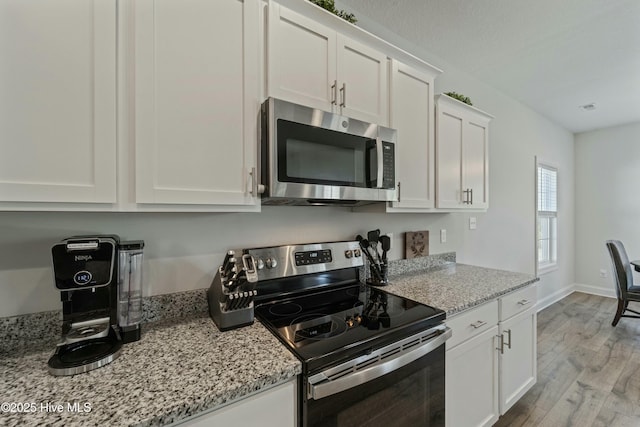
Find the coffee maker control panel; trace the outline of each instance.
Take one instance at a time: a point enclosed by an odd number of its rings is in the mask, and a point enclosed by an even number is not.
[[[111,284],[113,278],[113,269],[116,250],[118,243],[116,239],[105,237],[77,239],[68,239],[53,246],[52,253],[56,288],[63,291],[100,287]]]

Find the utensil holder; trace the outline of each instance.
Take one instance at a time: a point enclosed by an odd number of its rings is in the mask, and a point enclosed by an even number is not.
[[[372,264],[369,264],[369,276],[366,282],[367,284],[375,286],[384,286],[388,285],[388,263],[382,263],[377,265],[377,271],[376,269],[376,265]]]

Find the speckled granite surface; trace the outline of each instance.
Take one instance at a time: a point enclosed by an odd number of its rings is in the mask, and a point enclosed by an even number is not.
[[[449,252],[447,253],[437,254],[411,259],[394,260],[389,262],[388,273],[389,277],[415,272],[423,272],[451,264],[456,262],[456,252]]]
[[[0,355],[14,352],[17,348],[25,350],[42,348],[46,346],[53,348],[61,335],[62,319],[62,309],[10,317],[0,318],[0,336],[5,337],[0,343]],[[188,291],[147,297],[143,299],[143,323],[193,316],[205,315],[208,311],[205,288]]]
[[[292,378],[301,372],[300,362],[265,328],[258,321],[252,326],[220,333],[208,316],[204,289],[148,298],[144,303],[145,321],[157,320],[143,326],[142,341],[125,345],[121,356],[111,364],[91,372],[71,377],[53,377],[47,372],[46,365],[60,334],[61,314],[57,311],[0,319],[0,329],[8,338],[0,347],[0,401],[34,403],[35,413],[0,413],[0,426],[73,426],[96,425],[121,426],[160,426],[183,419],[190,415],[216,407]],[[538,280],[535,276],[459,264],[455,264],[455,252],[430,256],[422,259],[393,261],[390,265],[390,285],[383,287],[386,291],[441,308],[450,316]],[[87,413],[47,412],[42,405],[47,403],[65,406],[69,403],[90,404],[91,411]]]
[[[424,271],[406,273],[390,278],[390,284],[382,289],[386,291],[423,303],[437,307],[443,310],[450,316],[496,298],[509,292],[540,280],[532,275],[485,268],[461,264],[449,264],[440,268]]]
[[[70,377],[53,377],[47,372],[46,363],[53,349],[31,352],[17,352],[12,356],[0,356],[0,401],[5,402],[35,403],[36,412],[12,413],[0,412],[0,426],[83,426],[87,425],[120,426],[160,426],[182,419],[192,414],[215,407],[294,377],[301,372],[300,362],[263,326],[257,322],[252,326],[221,333],[210,318],[203,316],[151,323],[144,326],[142,340],[124,346],[121,356],[109,365],[87,373]],[[89,413],[74,413],[66,411],[67,403],[90,404]],[[42,409],[47,402],[65,406],[65,412],[48,412]]]

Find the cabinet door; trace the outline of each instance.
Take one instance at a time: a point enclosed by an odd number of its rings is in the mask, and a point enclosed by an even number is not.
[[[135,6],[135,96],[136,108],[135,127],[136,203],[253,206],[258,201],[248,193],[252,185],[249,172],[255,166],[258,107],[258,83],[259,73],[258,54],[259,26],[257,0],[137,0]]]
[[[446,352],[446,407],[445,414],[447,427],[468,427],[491,426],[498,418],[498,363],[496,346],[498,326],[494,327]]]
[[[458,208],[462,207],[462,160],[464,119],[462,115],[458,114],[454,111],[445,110],[438,106],[436,132],[436,168],[437,176],[436,180],[437,208]]]
[[[389,123],[388,112],[388,61],[386,55],[348,38],[343,35],[337,34],[337,60],[338,102],[342,114],[357,119],[385,126]]]
[[[463,160],[463,181],[462,188],[470,190],[468,207],[476,209],[486,209],[488,206],[488,131],[486,123],[471,119],[465,124],[464,137]]]
[[[436,102],[436,207],[441,208],[470,209],[488,209],[488,125],[492,116],[478,109],[444,95],[438,95]]]
[[[500,323],[500,330],[505,344],[500,355],[500,415],[504,414],[535,384],[537,376],[536,360],[536,335],[537,331],[535,307]]]
[[[391,65],[391,105],[390,126],[398,131],[398,140],[396,146],[396,180],[401,183],[400,196],[400,201],[392,203],[393,208],[421,209],[435,207],[434,145],[433,136],[434,132],[433,95],[433,75],[409,67],[393,59]]]
[[[297,399],[295,381],[290,381],[286,383],[271,389],[257,394],[220,409],[184,422],[175,424],[186,427],[229,426],[293,427],[297,425],[296,418]]]
[[[53,2],[46,0],[2,0],[0,6],[0,128],[0,202],[56,202],[115,203],[116,194],[116,0],[66,0]]]
[[[331,112],[335,105],[337,93],[336,66],[336,32],[310,19],[272,2],[269,6],[267,64],[267,92],[269,96]]]

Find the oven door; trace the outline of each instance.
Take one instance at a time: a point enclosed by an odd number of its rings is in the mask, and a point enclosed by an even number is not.
[[[440,326],[379,349],[372,353],[334,367],[310,377],[305,387],[302,412],[304,427],[401,426],[445,426],[445,342],[451,335],[451,330],[444,326]]]

